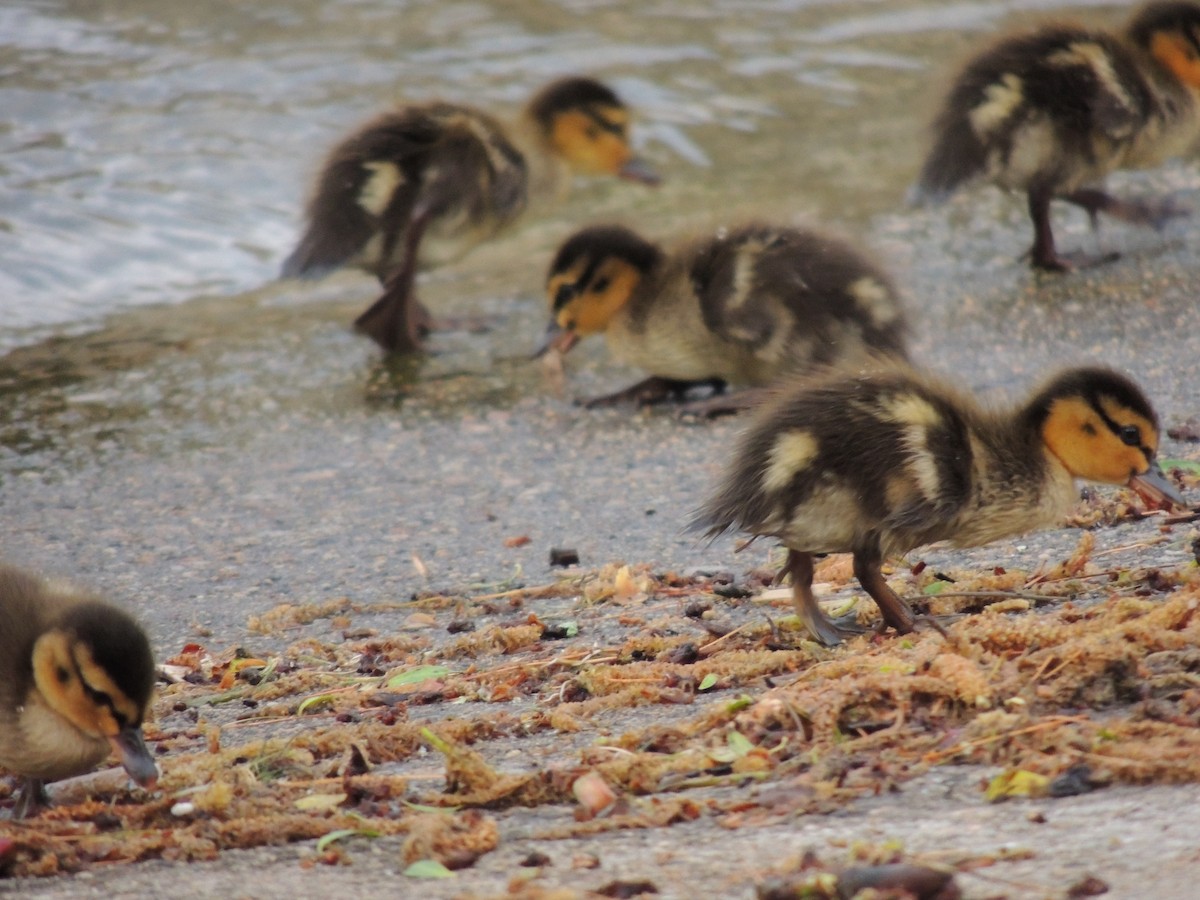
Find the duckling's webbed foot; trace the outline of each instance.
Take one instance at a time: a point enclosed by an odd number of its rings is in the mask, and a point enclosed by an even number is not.
[[[50,802],[43,780],[37,778],[27,777],[22,780],[18,790],[17,799],[11,815],[15,819],[23,819],[36,813]]]
[[[718,393],[706,398],[685,403],[681,406],[679,412],[681,416],[709,419],[724,415],[736,414],[756,406],[767,396],[767,392],[761,389],[745,389],[730,394]]]
[[[414,217],[404,236],[404,251],[400,265],[384,279],[384,292],[354,323],[356,328],[373,339],[381,348],[390,353],[416,352],[422,349],[422,335],[428,332],[433,323],[429,311],[417,301],[414,292],[419,244],[428,218],[427,213]],[[394,234],[384,244],[395,240]]]
[[[724,390],[725,382],[720,379],[711,379],[695,381],[670,379],[657,376],[652,376],[625,389],[614,393],[578,401],[579,405],[589,409],[602,408],[616,406],[631,402],[639,407],[658,404],[669,400],[680,401],[684,399],[689,390],[698,387],[711,387],[716,394]]]
[[[828,618],[818,604],[811,589],[813,577],[813,559],[812,554],[789,550],[788,557],[777,581],[785,575],[790,575],[793,585],[793,602],[798,617],[813,637],[823,645],[832,647],[841,643],[846,638],[861,633],[865,630],[853,623],[853,616],[842,617],[835,621]]]
[[[853,566],[855,575],[864,589],[877,604],[885,623],[901,634],[912,633],[918,618],[904,601],[888,586],[881,572],[882,557],[876,552],[859,551],[854,553]]]
[[[1161,230],[1171,219],[1188,216],[1191,212],[1170,197],[1126,200],[1115,197],[1099,189],[1085,188],[1063,195],[1063,199],[1084,209],[1090,217],[1094,229],[1097,225],[1099,212],[1132,224],[1142,225]]]
[[[388,353],[408,353],[420,351],[423,347],[422,335],[429,332],[431,322],[427,315],[422,315],[422,307],[390,279],[383,293],[376,302],[355,320],[355,328],[368,336]]]

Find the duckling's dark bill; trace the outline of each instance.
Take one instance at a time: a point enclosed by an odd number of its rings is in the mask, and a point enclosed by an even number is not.
[[[659,185],[663,179],[645,160],[635,157],[627,162],[618,172],[619,177],[625,179],[649,185]]]
[[[109,738],[113,751],[132,780],[141,786],[151,790],[156,785],[159,773],[155,762],[145,744],[140,728],[126,727],[117,734]]]
[[[1167,478],[1159,466],[1153,465],[1147,472],[1132,476],[1127,485],[1136,492],[1149,507],[1156,509],[1187,508],[1187,502],[1179,491]]]
[[[580,337],[576,332],[565,330],[554,321],[550,321],[541,344],[530,357],[534,360],[543,356],[552,349],[564,355],[579,342]]]

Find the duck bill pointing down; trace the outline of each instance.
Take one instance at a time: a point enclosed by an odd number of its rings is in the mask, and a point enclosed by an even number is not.
[[[143,735],[139,727],[127,726],[116,734],[108,737],[110,745],[129,777],[139,785],[149,790],[153,790],[157,782],[159,773],[155,762],[144,742]]]
[[[1133,474],[1127,484],[1130,489],[1134,490],[1149,507],[1155,509],[1187,508],[1186,500],[1165,475],[1157,463],[1152,463],[1144,473]]]
[[[576,331],[564,329],[557,321],[552,320],[548,325],[541,344],[532,355],[531,359],[539,359],[552,349],[561,354],[565,354],[579,342],[580,336]]]
[[[648,185],[655,186],[661,183],[661,177],[648,162],[639,157],[633,157],[624,164],[617,172],[619,178]]]

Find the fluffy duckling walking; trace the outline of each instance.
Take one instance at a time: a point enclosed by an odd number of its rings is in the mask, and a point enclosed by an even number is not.
[[[1005,189],[1025,191],[1035,236],[1030,252],[1033,268],[1055,271],[1072,269],[1072,261],[1057,251],[1050,221],[1051,200],[1060,199],[1084,208],[1095,223],[1098,213],[1157,227],[1179,212],[1168,203],[1120,200],[1098,187],[1106,175],[1116,169],[1150,167],[1189,149],[1200,135],[1200,3],[1170,1],[1143,4],[1119,34],[1072,25],[1053,25],[1002,39],[973,58],[955,79],[934,126],[935,138],[917,184],[920,196],[942,197],[969,181],[983,178]]]
[[[749,224],[697,238],[669,253],[624,226],[594,226],[579,231],[561,246],[550,267],[546,284],[552,319],[539,354],[553,348],[565,353],[583,336],[602,332],[614,357],[652,374],[626,390],[585,401],[589,408],[631,401],[646,405],[682,395],[693,386],[710,385],[719,393],[727,383],[761,387],[785,373],[879,353],[905,356],[905,324],[896,288],[887,274],[847,242],[814,231],[763,224]],[[739,398],[701,404],[697,411],[712,413],[733,410],[752,403],[757,393],[747,391]]]
[[[24,783],[14,814],[18,819],[36,810],[43,799],[44,783],[89,772],[113,751],[131,778],[142,786],[153,787],[159,772],[144,743],[141,728],[155,682],[155,668],[147,636],[133,619],[123,611],[94,598],[66,591],[10,566],[0,565],[0,767],[23,777]]]
[[[552,82],[532,99],[519,126],[510,129],[477,108],[439,102],[407,106],[378,117],[342,140],[329,154],[307,208],[307,230],[283,267],[283,277],[316,277],[341,266],[354,266],[374,273],[385,287],[382,296],[354,324],[387,351],[419,350],[422,334],[431,326],[429,315],[416,301],[413,288],[417,270],[450,262],[514,221],[526,207],[529,194],[562,192],[570,170],[655,183],[658,176],[629,148],[629,110],[611,89],[590,78],[571,77]]]
[[[879,606],[884,622],[902,634],[913,630],[915,618],[908,605],[889,588],[880,570],[884,559],[942,539],[959,546],[976,546],[1059,522],[1078,496],[1074,479],[1128,485],[1156,506],[1185,502],[1154,462],[1160,434],[1156,414],[1141,390],[1125,376],[1104,368],[1073,368],[1057,374],[1020,406],[1003,412],[988,411],[950,385],[901,367],[885,365],[865,374],[830,374],[801,381],[781,391],[745,433],[720,486],[697,515],[692,526],[715,536],[732,529],[778,538],[790,550],[783,573],[792,576],[795,609],[815,638],[828,645],[838,644],[846,632],[824,616],[811,590],[814,555],[850,551],[857,580]]]

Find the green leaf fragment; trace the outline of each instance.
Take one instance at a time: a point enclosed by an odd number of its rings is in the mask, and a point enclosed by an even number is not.
[[[297,715],[302,715],[309,711],[317,709],[324,706],[329,706],[333,704],[334,700],[334,695],[330,694],[322,694],[307,698],[298,705],[296,712]]]
[[[1050,780],[1045,776],[1026,770],[1011,770],[1002,773],[991,780],[985,792],[985,799],[993,803],[1013,797],[1034,797],[1045,796]]]
[[[1160,467],[1165,470],[1176,468],[1194,474],[1200,474],[1200,461],[1177,459],[1164,459],[1159,461]]]
[[[702,679],[697,689],[699,691],[706,691],[717,685],[718,677],[713,673],[709,673]]]
[[[393,676],[387,680],[386,687],[393,688],[413,684],[432,679],[443,677],[450,674],[450,669],[444,666],[436,665],[421,665],[405,671]]]
[[[370,829],[340,829],[329,832],[317,841],[316,848],[318,852],[322,852],[328,848],[331,844],[353,836],[359,836],[367,838],[375,838],[380,836],[380,832]]]
[[[403,870],[403,875],[410,878],[431,879],[451,878],[455,875],[441,863],[436,860],[425,859],[416,861]]]
[[[727,713],[735,713],[747,708],[752,705],[753,699],[746,694],[742,694],[727,704],[726,709]]]
[[[729,747],[739,758],[745,756],[755,748],[755,745],[747,738],[739,732],[735,731],[730,731],[727,735],[727,743]]]

